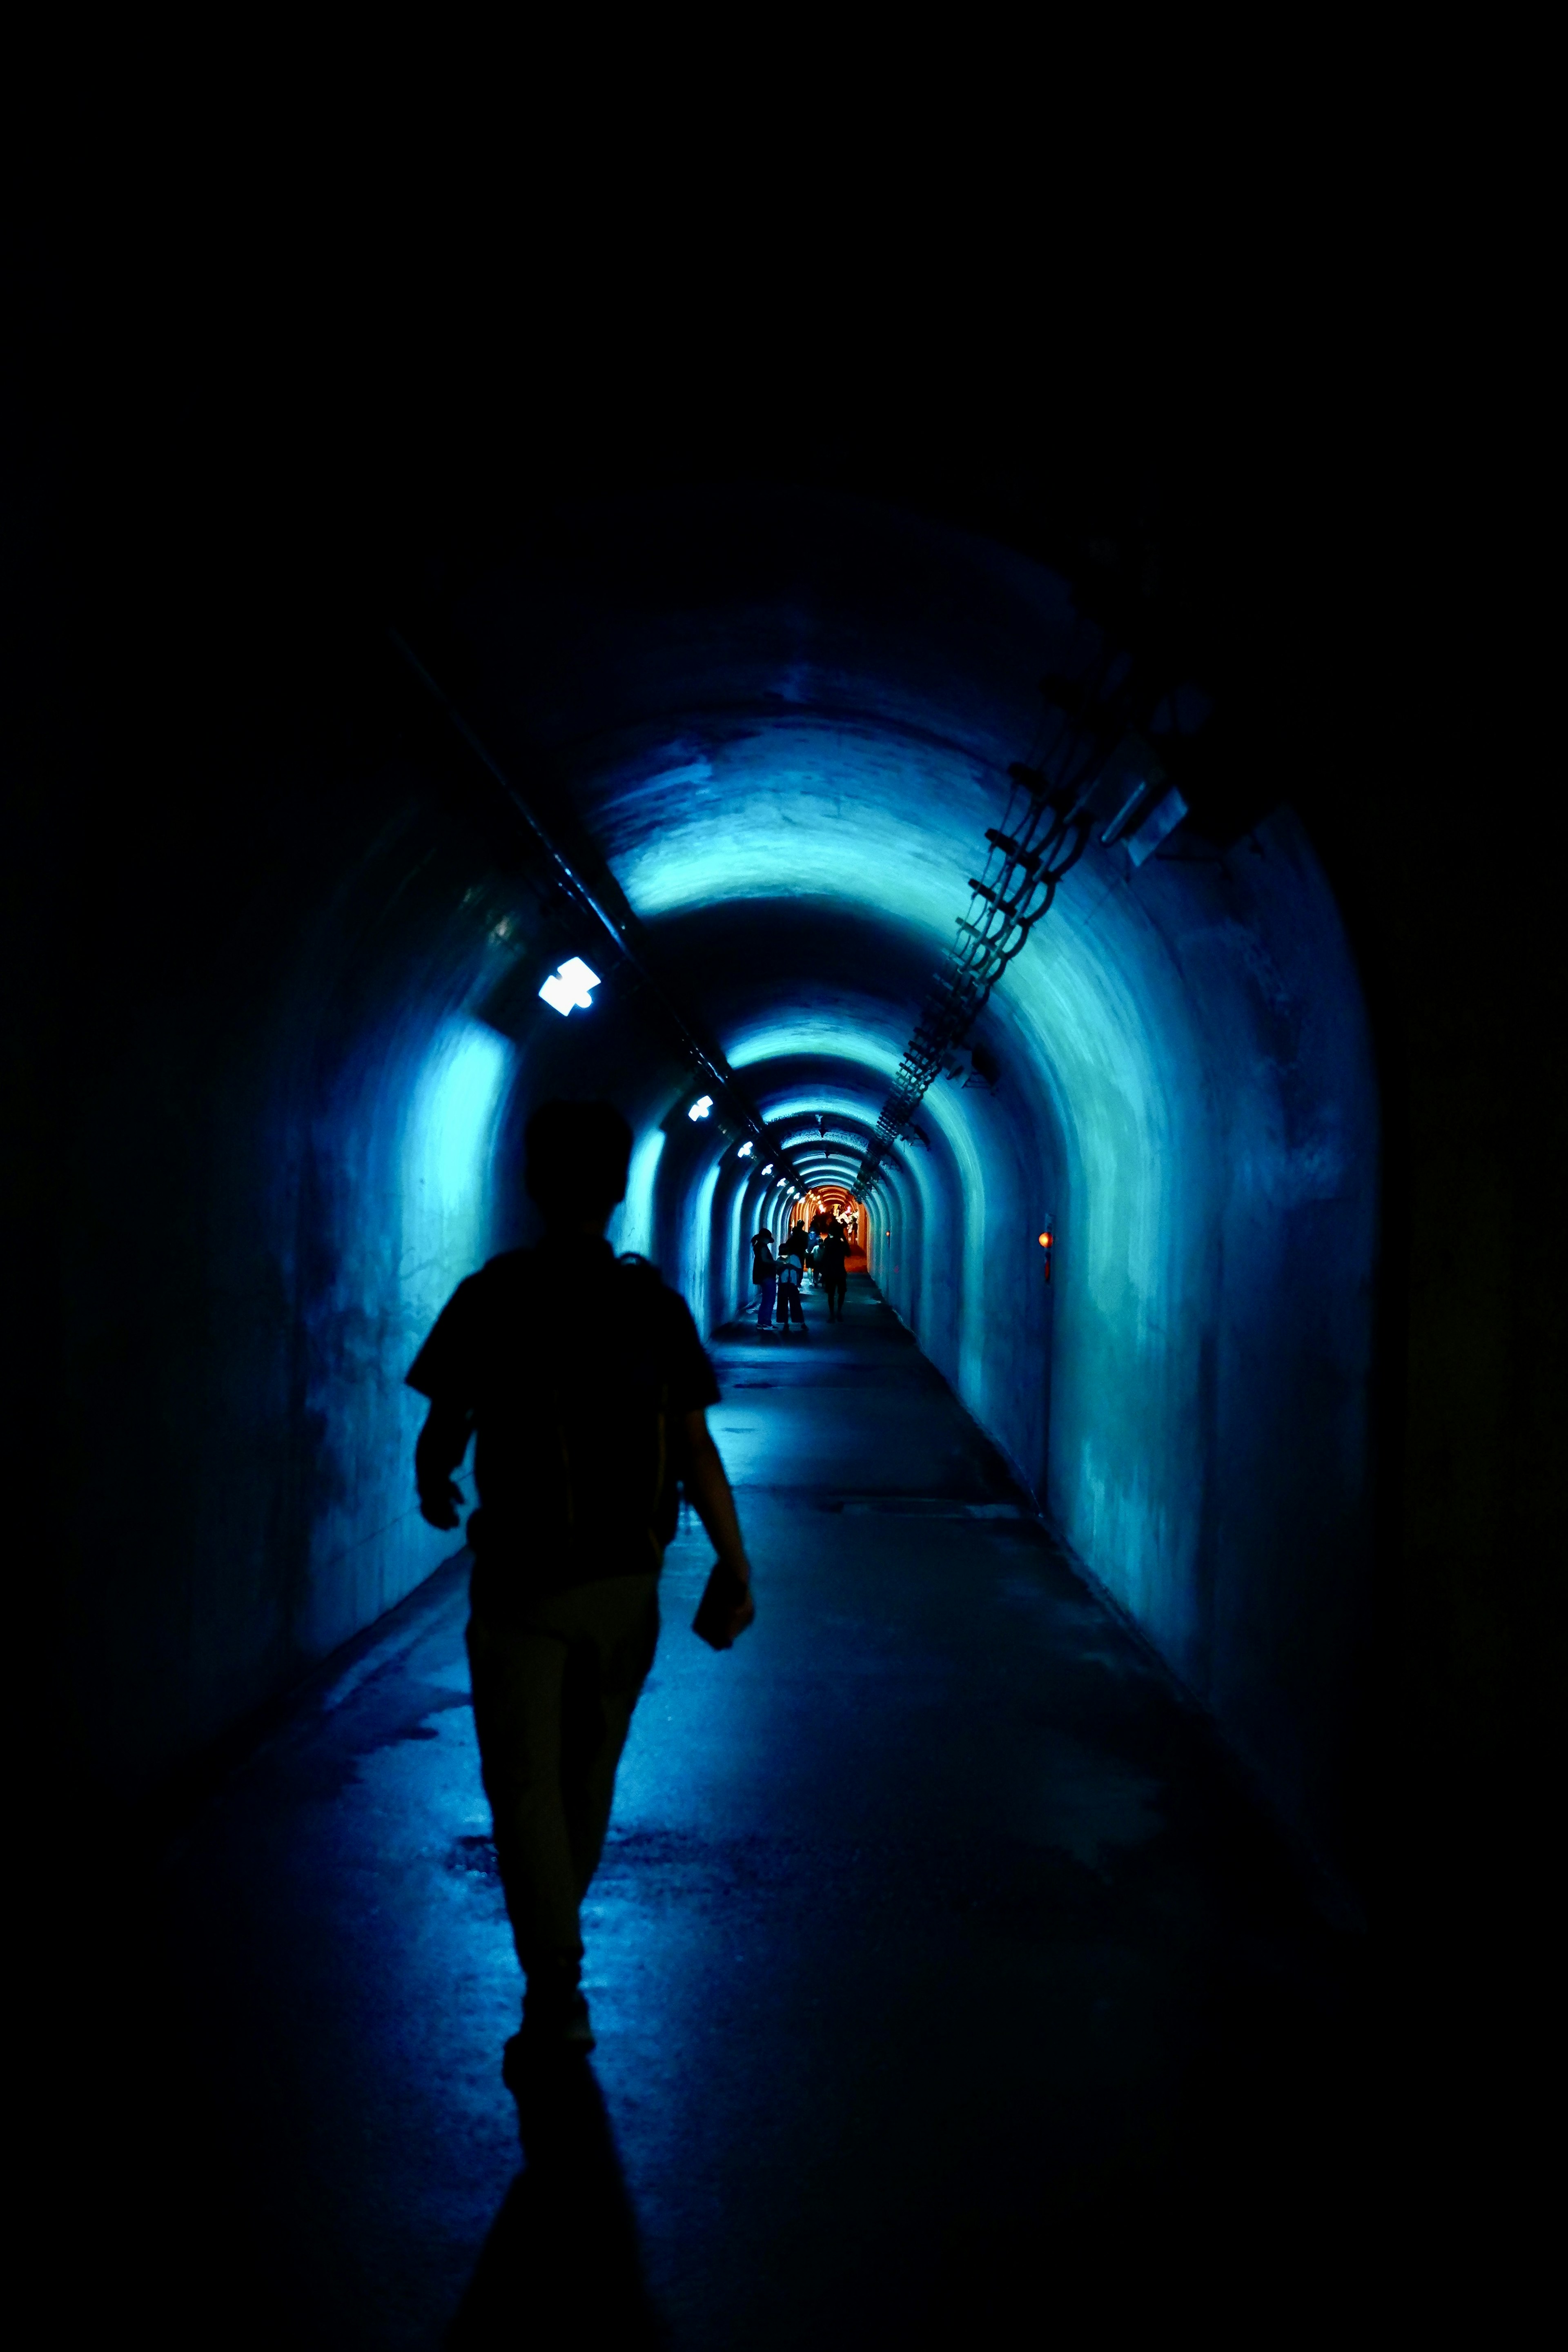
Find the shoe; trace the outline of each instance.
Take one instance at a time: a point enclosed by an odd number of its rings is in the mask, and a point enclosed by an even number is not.
[[[505,2043],[501,2074],[508,2087],[516,2090],[520,2082],[542,2066],[590,2053],[595,2046],[586,2000],[580,1990],[574,1991],[566,2000],[526,2001],[521,2029]]]

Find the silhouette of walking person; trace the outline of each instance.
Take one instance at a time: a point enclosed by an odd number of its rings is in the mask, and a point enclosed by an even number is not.
[[[847,1247],[841,1226],[824,1235],[818,1246],[817,1261],[828,1298],[828,1321],[842,1320],[847,1286]]]
[[[521,2032],[507,2044],[505,2073],[514,2089],[531,2061],[594,2047],[581,1982],[580,1906],[601,1856],[620,1755],[658,1636],[658,1579],[684,1488],[718,1553],[695,1627],[716,1648],[728,1647],[754,1618],[749,1566],[729,1485],[704,1417],[719,1389],[686,1304],[642,1258],[616,1259],[603,1230],[626,1185],[632,1132],[612,1105],[553,1103],[536,1110],[527,1128],[527,1187],[545,1223],[540,1244],[499,1256],[457,1288],[406,1376],[431,1406],[415,1454],[421,1513],[433,1527],[456,1528],[461,1495],[452,1477],[473,1434],[479,1504],[467,1527],[474,1558],[468,1635],[476,1727],[502,1885],[527,1989]]]
[[[765,1226],[759,1229],[752,1242],[752,1283],[759,1292],[757,1327],[760,1331],[773,1329],[778,1270],[773,1249],[773,1235]]]
[[[781,1327],[786,1330],[794,1326],[805,1333],[806,1328],[801,1297],[801,1289],[807,1246],[804,1228],[796,1224],[786,1237],[778,1255],[776,1276],[778,1309]]]

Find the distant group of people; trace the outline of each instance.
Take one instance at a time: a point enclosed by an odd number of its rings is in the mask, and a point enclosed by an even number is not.
[[[757,1327],[762,1331],[773,1328],[776,1311],[780,1328],[806,1329],[801,1296],[805,1270],[809,1265],[828,1298],[828,1322],[842,1320],[847,1286],[847,1262],[851,1243],[843,1223],[830,1212],[821,1211],[808,1226],[795,1223],[775,1252],[772,1231],[763,1226],[752,1240],[752,1283],[758,1291]]]

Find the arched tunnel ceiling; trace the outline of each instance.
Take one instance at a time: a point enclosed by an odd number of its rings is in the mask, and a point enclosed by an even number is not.
[[[874,1120],[934,968],[945,951],[1005,792],[1005,764],[1026,750],[1039,716],[1036,679],[1066,658],[1074,618],[1064,584],[1006,551],[856,502],[757,495],[584,514],[561,532],[546,561],[490,583],[458,618],[479,688],[472,706],[480,731],[535,769],[544,750],[554,786],[658,942],[674,987],[695,999],[756,1095],[840,1079],[847,1111]]]
[[[842,1126],[829,1126],[819,1136],[814,1129],[784,1137],[784,1148],[793,1151],[829,1156],[837,1146],[862,1151],[869,1141],[869,1135],[865,1127],[857,1131]]]

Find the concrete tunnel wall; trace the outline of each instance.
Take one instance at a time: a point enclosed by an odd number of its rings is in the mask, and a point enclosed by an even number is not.
[[[117,1470],[79,1506],[84,1738],[104,1770],[145,1785],[409,1591],[451,1549],[414,1511],[408,1460],[419,1411],[401,1376],[436,1307],[465,1271],[527,1230],[517,1185],[520,1126],[551,1091],[609,1092],[634,1120],[633,1177],[612,1237],[658,1259],[710,1330],[749,1297],[749,1232],[789,1204],[713,1124],[686,1117],[697,1085],[637,995],[608,971],[593,1009],[563,1020],[537,1002],[537,981],[561,952],[594,956],[410,770],[387,765],[323,800],[321,777],[274,780],[311,853],[276,875],[219,976],[232,1001],[216,1038],[165,1004],[124,1051],[105,1104],[146,1178],[129,1212],[86,1161],[75,1177],[96,1208],[73,1288],[83,1430],[118,1427]],[[1225,866],[1090,851],[994,995],[980,1031],[996,1085],[939,1079],[868,1203],[872,1276],[1096,1580],[1140,1623],[1301,1829],[1331,1846],[1339,1748],[1368,1536],[1365,1393],[1375,1232],[1376,1102],[1359,993],[1331,898],[1299,824],[1282,810]],[[752,499],[586,515],[575,541],[483,583],[451,616],[465,711],[520,774],[542,752],[554,804],[584,832],[770,1121],[868,1133],[1035,722],[1032,680],[1064,658],[1073,617],[1061,583],[1002,550],[851,501]],[[133,1330],[130,1361],[95,1359],[95,1328]],[[797,1163],[816,1180],[854,1170],[802,1146]],[[1048,1290],[1036,1235],[1048,1217],[1058,1238]]]

